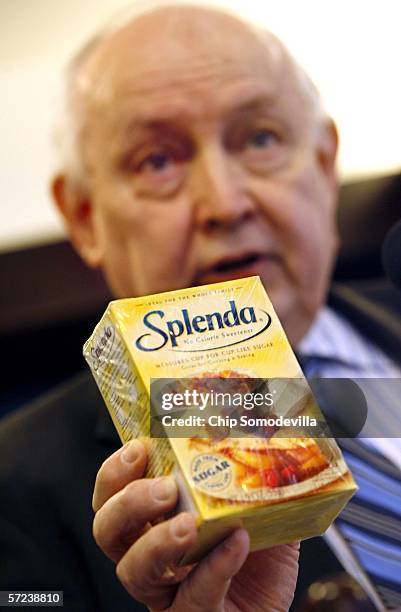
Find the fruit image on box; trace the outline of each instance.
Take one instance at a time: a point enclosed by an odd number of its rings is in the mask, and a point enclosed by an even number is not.
[[[242,526],[249,531],[252,550],[315,536],[325,531],[357,488],[334,439],[323,434],[324,420],[271,303],[258,276],[137,298],[112,301],[84,348],[84,353],[122,441],[139,438],[145,442],[149,455],[147,477],[154,477],[173,473],[179,485],[180,497],[178,511],[190,511],[197,516],[198,540],[182,563],[195,562],[237,527]],[[214,401],[219,397],[239,400],[228,408]]]

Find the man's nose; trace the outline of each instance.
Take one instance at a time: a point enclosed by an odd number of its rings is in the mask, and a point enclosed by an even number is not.
[[[245,174],[235,157],[217,146],[211,146],[197,157],[192,168],[191,183],[193,202],[197,224],[203,229],[214,230],[230,228],[246,220],[254,214],[256,207],[255,203],[247,187]]]

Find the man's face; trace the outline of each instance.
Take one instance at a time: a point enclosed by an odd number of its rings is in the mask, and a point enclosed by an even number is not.
[[[92,86],[83,152],[89,174],[89,193],[94,235],[99,251],[99,261],[116,296],[136,296],[259,274],[281,320],[294,342],[305,332],[324,297],[335,245],[334,218],[335,187],[330,156],[319,147],[316,122],[286,56],[276,44],[267,44],[233,19],[199,12],[187,19],[172,12],[144,18],[113,36],[94,55],[86,67]]]

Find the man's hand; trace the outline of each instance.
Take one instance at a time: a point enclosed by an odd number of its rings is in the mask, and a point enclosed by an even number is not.
[[[246,530],[238,529],[196,565],[191,567],[178,567],[179,561],[196,540],[195,519],[190,513],[183,513],[153,526],[149,524],[163,518],[177,503],[177,488],[173,478],[143,479],[147,460],[146,450],[140,442],[132,441],[107,459],[98,471],[93,498],[93,508],[96,513],[93,526],[94,537],[101,548],[117,565],[117,576],[128,592],[135,598],[154,610],[168,610],[172,612],[212,612],[217,611],[240,612],[272,612],[287,611],[292,601],[297,577],[299,547],[297,543],[279,546],[249,554],[249,538]]]

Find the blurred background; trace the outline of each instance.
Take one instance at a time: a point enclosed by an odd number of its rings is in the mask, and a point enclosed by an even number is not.
[[[66,241],[62,225],[51,203],[48,186],[55,160],[52,148],[52,128],[58,112],[63,67],[85,40],[111,17],[127,9],[127,1],[113,0],[2,0],[0,8],[1,115],[0,164],[2,176],[0,196],[2,214],[0,228],[0,334],[6,362],[2,383],[0,414],[13,409],[83,367],[81,348],[109,297],[101,277],[85,269]],[[256,22],[269,28],[280,36],[317,84],[327,108],[338,124],[341,142],[339,168],[342,184],[339,219],[343,245],[335,272],[336,279],[366,282],[383,276],[380,258],[380,248],[387,231],[401,215],[400,181],[401,155],[401,122],[398,117],[401,106],[399,0],[355,0],[351,1],[289,0],[267,3],[256,0],[222,0],[221,4],[243,13]]]

